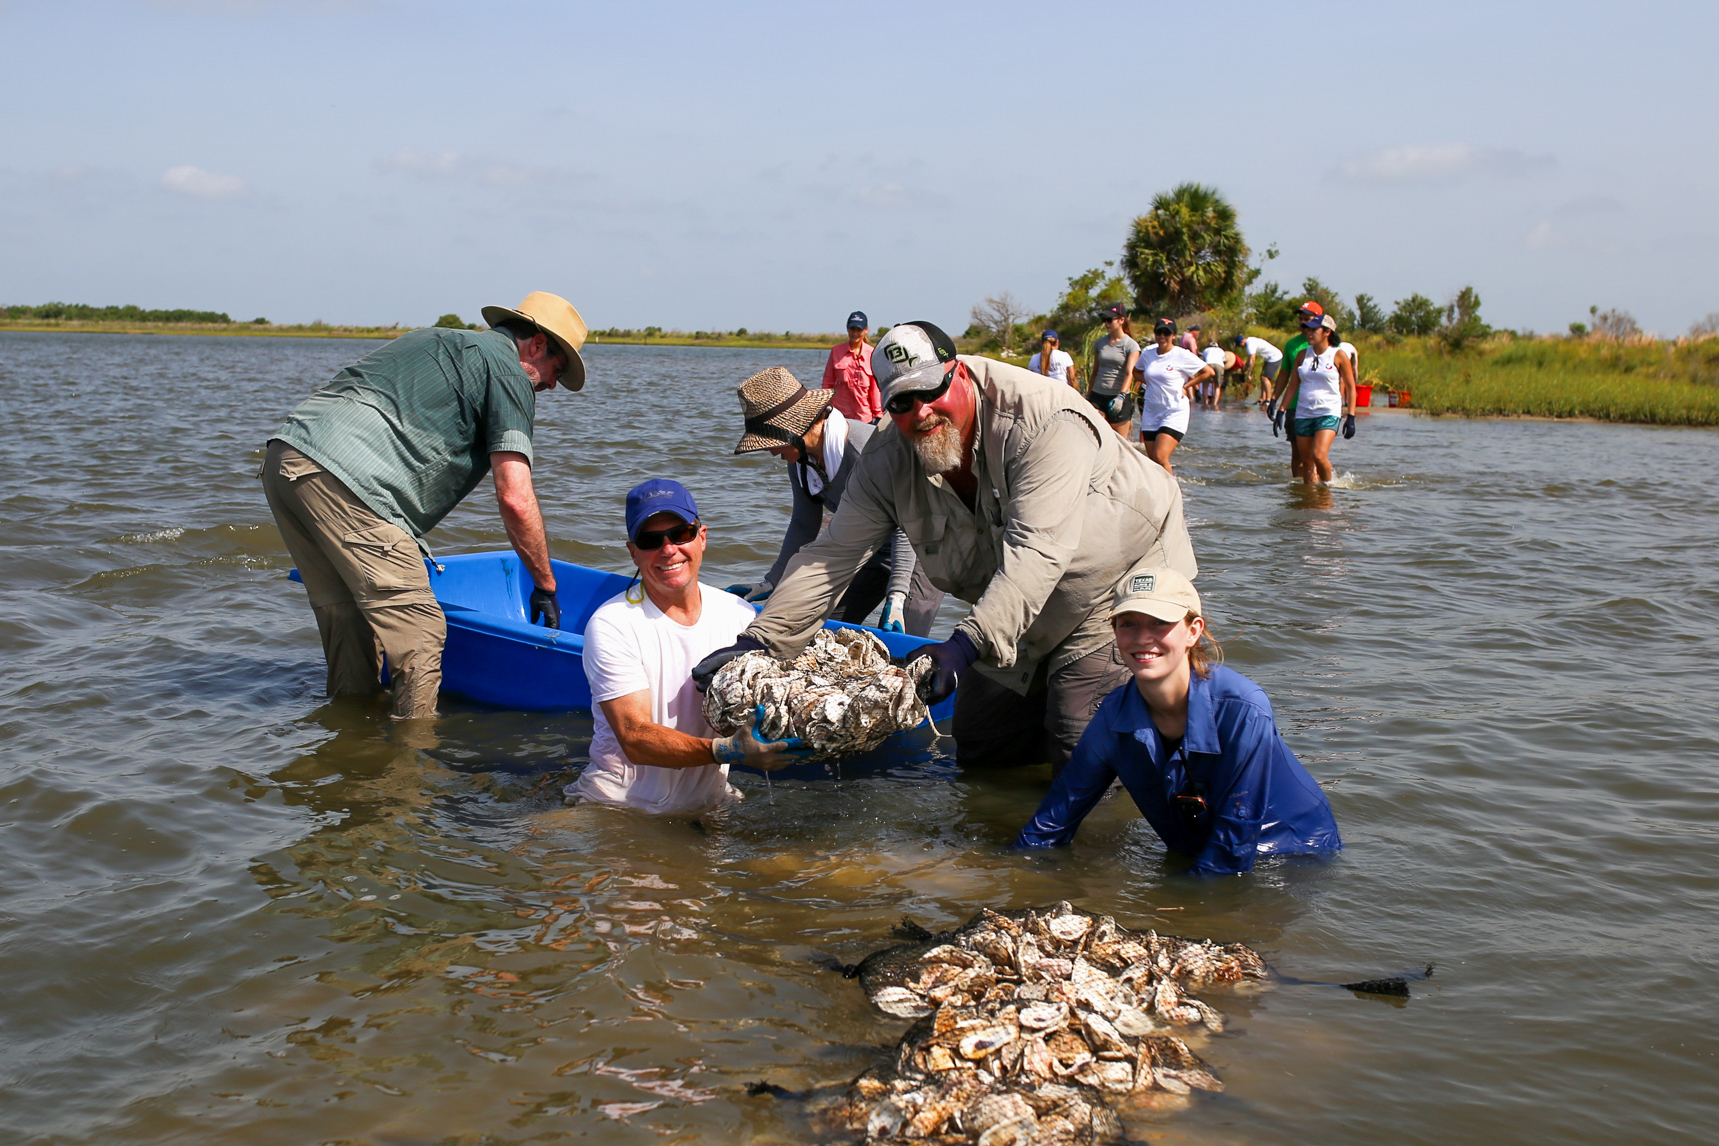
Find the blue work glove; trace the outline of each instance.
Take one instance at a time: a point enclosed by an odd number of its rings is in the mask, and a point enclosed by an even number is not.
[[[774,588],[773,584],[767,581],[756,583],[742,583],[728,586],[725,591],[741,597],[750,603],[762,602],[770,596]]]
[[[1287,411],[1281,409],[1275,412],[1272,423],[1272,431],[1275,437],[1280,436],[1280,431],[1284,426],[1286,419]]]
[[[543,619],[543,624],[546,628],[559,630],[560,626],[560,610],[555,592],[535,587],[529,595],[528,618],[534,624],[540,614]]]
[[[913,663],[927,659],[931,661],[931,670],[924,675],[917,686],[918,697],[928,705],[935,705],[951,695],[957,688],[960,677],[978,657],[978,650],[964,632],[957,631],[946,641],[926,648],[921,656],[915,658]]]
[[[1355,436],[1356,430],[1356,415],[1352,413],[1344,418],[1341,432],[1344,439],[1351,439]]]
[[[887,594],[884,602],[877,627],[883,632],[904,633],[903,618],[906,594],[897,592]]]
[[[764,651],[765,647],[761,642],[743,635],[734,644],[710,654],[694,666],[691,675],[697,689],[701,693],[707,690],[711,679],[723,666],[747,652],[754,651]]]
[[[765,715],[764,705],[760,704],[755,707],[755,719],[751,729],[743,729],[735,735],[714,740],[712,746],[713,757],[718,763],[737,764],[765,771],[773,770],[805,759],[814,753],[798,736],[776,741],[764,739],[762,725]]]

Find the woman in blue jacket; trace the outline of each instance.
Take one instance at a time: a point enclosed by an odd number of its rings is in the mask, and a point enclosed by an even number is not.
[[[1118,776],[1167,848],[1194,857],[1191,872],[1220,874],[1250,872],[1257,857],[1337,851],[1342,845],[1327,798],[1279,736],[1268,697],[1252,680],[1212,662],[1216,649],[1206,634],[1199,597],[1189,580],[1171,570],[1137,568],[1126,577],[1110,616],[1117,646],[1135,679],[1108,694],[1092,718],[1072,757],[1014,845],[1023,849],[1068,844],[1081,822]]]

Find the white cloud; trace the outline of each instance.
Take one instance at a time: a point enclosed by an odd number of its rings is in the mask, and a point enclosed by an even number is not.
[[[227,199],[245,195],[247,188],[245,182],[237,177],[214,174],[193,166],[180,166],[169,169],[161,176],[160,184],[167,189],[196,197],[210,199]]]
[[[1344,162],[1336,172],[1343,180],[1359,183],[1425,184],[1451,181],[1473,173],[1505,175],[1519,175],[1555,166],[1555,160],[1549,156],[1531,156],[1518,149],[1487,148],[1465,143],[1444,143],[1431,145],[1409,145],[1385,149]]]

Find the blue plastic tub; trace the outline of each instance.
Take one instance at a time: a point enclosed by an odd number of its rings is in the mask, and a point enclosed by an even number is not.
[[[535,585],[512,550],[450,555],[429,566],[431,585],[447,619],[448,635],[443,660],[443,690],[467,699],[502,708],[541,711],[589,710],[592,700],[583,668],[584,629],[595,609],[624,590],[630,578],[562,561],[553,561],[563,629],[551,630],[527,621],[529,595]],[[825,627],[859,627],[881,638],[893,657],[904,657],[932,640],[831,621]],[[953,696],[932,709],[932,719],[942,721],[953,715]]]

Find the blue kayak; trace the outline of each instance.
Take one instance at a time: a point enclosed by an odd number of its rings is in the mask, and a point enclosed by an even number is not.
[[[429,566],[431,585],[447,619],[448,634],[443,659],[443,690],[497,708],[539,711],[591,709],[591,695],[583,667],[584,629],[597,607],[625,590],[630,577],[557,560],[553,562],[563,629],[553,630],[528,622],[527,607],[533,583],[513,550],[450,555]],[[829,621],[826,628],[857,627],[880,637],[893,657],[905,657],[933,640]],[[953,697],[932,708],[932,718],[940,722],[953,715]]]

